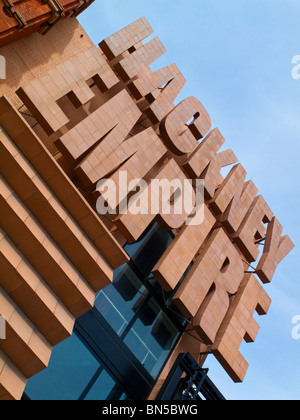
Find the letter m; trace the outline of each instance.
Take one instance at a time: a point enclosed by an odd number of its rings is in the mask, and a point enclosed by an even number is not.
[[[145,129],[136,124],[142,114],[128,93],[123,90],[64,135],[55,144],[72,166],[85,187],[94,190],[98,181],[109,176],[113,178],[118,185],[118,177],[112,175],[119,169],[128,173],[128,182],[134,179],[144,178],[167,152],[167,150],[152,128]]]

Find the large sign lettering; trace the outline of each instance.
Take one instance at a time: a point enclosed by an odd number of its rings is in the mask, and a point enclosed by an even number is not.
[[[189,97],[175,106],[175,101],[186,81],[175,64],[156,71],[151,70],[150,65],[166,51],[157,37],[145,43],[145,39],[153,32],[146,19],[142,18],[101,42],[99,48],[93,47],[81,53],[19,89],[17,93],[60,152],[62,166],[89,200],[91,205],[110,209],[108,226],[115,232],[116,228],[126,242],[136,241],[154,219],[164,227],[174,231],[175,238],[152,272],[165,290],[174,291],[174,301],[185,317],[189,318],[195,332],[210,349],[234,381],[242,381],[249,366],[239,351],[242,340],[254,341],[259,328],[253,317],[255,310],[260,316],[267,313],[271,302],[261,284],[271,282],[278,264],[294,248],[290,238],[282,235],[282,227],[252,181],[246,179],[246,171],[231,150],[219,151],[226,141],[219,130],[212,127],[212,121],[206,109],[197,98]],[[157,205],[155,211],[147,211],[149,192],[153,192],[153,179],[158,180],[158,186],[164,185],[164,180],[190,180],[190,188],[193,192],[191,204],[179,213],[176,201],[182,192],[175,184],[168,184],[165,201],[175,210],[169,214],[162,211],[163,205]],[[200,179],[204,181],[204,204],[197,203],[197,183]],[[229,165],[233,166],[224,180],[221,169]],[[249,268],[258,259],[254,272],[249,273]],[[68,108],[59,105],[68,98]],[[259,259],[259,245],[263,245],[263,253]],[[157,191],[156,203],[162,201]],[[193,223],[201,213],[200,223]],[[84,109],[80,116],[75,110]]]

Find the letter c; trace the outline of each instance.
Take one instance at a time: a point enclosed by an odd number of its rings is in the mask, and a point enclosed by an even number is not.
[[[211,120],[208,113],[200,101],[193,97],[188,97],[176,106],[162,121],[160,125],[160,132],[163,139],[169,149],[175,154],[180,155],[184,155],[193,151],[198,144],[198,140],[202,138],[208,133],[211,128]],[[188,125],[188,123],[193,117],[193,119]]]

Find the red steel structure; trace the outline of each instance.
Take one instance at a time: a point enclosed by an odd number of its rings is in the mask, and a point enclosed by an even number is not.
[[[0,17],[0,47],[30,34],[38,31],[42,34],[46,33],[59,21],[73,15],[77,16],[91,4],[94,0],[9,0],[1,0]]]

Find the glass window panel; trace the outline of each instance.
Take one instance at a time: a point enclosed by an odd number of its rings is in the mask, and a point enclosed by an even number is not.
[[[102,401],[107,400],[114,401],[123,400],[127,400],[128,396],[123,391],[117,383],[105,369],[100,374],[87,394],[84,399],[87,400],[91,400]]]
[[[151,350],[147,345],[142,337],[132,328],[125,337],[124,342],[130,349],[145,368],[151,373],[152,370],[157,360],[155,356],[151,351]]]
[[[115,271],[113,283],[98,293],[95,303],[97,309],[116,332],[120,336],[124,331],[126,327],[133,317],[149,293],[133,270],[127,264]]]
[[[88,393],[84,399],[87,400],[106,400],[108,396],[111,392],[117,383],[115,381],[104,369],[100,374]]]
[[[147,305],[148,307],[135,322],[133,326],[124,339],[125,344],[128,346],[138,359],[153,377],[156,378],[168,355],[179,335],[179,330],[171,321],[155,300],[151,298]],[[149,319],[146,318],[148,313]]]
[[[139,240],[133,243],[127,243],[124,248],[128,255],[132,258],[138,253],[140,249],[157,228],[157,223],[155,222],[150,225],[142,235]]]
[[[140,271],[143,273],[144,277],[148,277],[152,270],[172,241],[173,237],[171,233],[165,230],[155,223],[146,235],[139,241],[133,244],[126,245],[125,250],[132,259]]]
[[[36,400],[77,400],[98,369],[100,365],[98,361],[74,333],[71,337],[54,347],[48,367],[30,379],[28,381],[25,391],[29,398]]]

